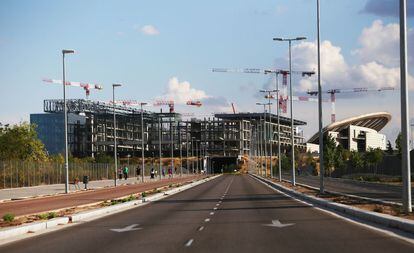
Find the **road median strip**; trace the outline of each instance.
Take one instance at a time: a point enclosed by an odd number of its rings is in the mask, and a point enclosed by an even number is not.
[[[362,220],[378,224],[387,227],[401,230],[405,232],[414,233],[414,221],[412,220],[392,216],[392,215],[377,213],[378,212],[369,211],[339,203],[327,200],[312,196],[293,190],[271,180],[260,177],[256,175],[251,175],[256,179],[270,186],[275,189],[287,194],[292,197],[299,199],[313,205],[320,207],[329,209],[341,213],[355,217]]]
[[[124,211],[147,204],[151,202],[157,201],[175,194],[186,190],[219,177],[220,175],[209,177],[193,181],[187,184],[179,186],[179,187],[150,195],[150,196],[139,199],[113,205],[85,211],[61,217],[55,218],[45,221],[37,221],[32,223],[28,223],[12,227],[8,227],[0,229],[0,245],[6,243],[10,242],[9,240],[15,237],[29,233],[41,232],[57,226],[72,223],[80,223],[90,221],[120,212]]]

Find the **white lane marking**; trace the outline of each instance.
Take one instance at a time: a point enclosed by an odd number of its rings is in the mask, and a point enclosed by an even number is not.
[[[210,215],[214,215],[214,212],[210,212]]]
[[[221,199],[219,202],[220,203],[222,203]]]
[[[210,218],[206,218],[204,221],[205,222],[209,222],[210,220]]]
[[[125,228],[113,229],[109,229],[112,231],[121,233],[122,232],[127,232],[136,230],[140,230],[143,228],[138,228],[136,227],[140,225],[138,224],[134,224],[127,226]]]
[[[191,246],[192,242],[193,244],[194,239],[190,239],[185,245],[187,247]]]
[[[278,220],[272,220],[272,223],[268,224],[263,224],[263,226],[267,226],[272,227],[282,228],[294,225],[294,223],[287,223],[283,224]]]
[[[202,231],[204,228],[204,226],[200,226],[198,229],[198,231]]]
[[[219,206],[220,204],[221,203],[217,203],[216,206]]]
[[[214,207],[213,210],[217,210],[217,207]]]

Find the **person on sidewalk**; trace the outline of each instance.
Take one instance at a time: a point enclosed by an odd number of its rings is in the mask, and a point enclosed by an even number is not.
[[[170,179],[172,176],[172,168],[168,168],[168,173]]]
[[[136,168],[136,176],[138,180],[139,178],[139,177],[141,174],[141,169],[138,165]]]
[[[122,170],[121,166],[118,170],[118,179],[121,180],[123,176]]]
[[[125,164],[123,170],[124,179],[127,180],[128,178],[128,173],[129,169]]]
[[[150,175],[151,179],[154,179],[155,173],[155,172],[154,168],[151,168]]]

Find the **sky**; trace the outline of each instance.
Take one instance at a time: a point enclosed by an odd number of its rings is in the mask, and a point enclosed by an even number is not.
[[[308,40],[292,44],[292,64],[294,70],[316,70],[316,0],[253,0],[201,1],[179,0],[174,1],[96,0],[1,0],[0,5],[0,124],[28,121],[30,113],[41,113],[43,109],[43,99],[62,98],[62,86],[42,82],[43,78],[62,79],[62,49],[74,49],[77,53],[66,56],[66,68],[67,80],[101,84],[105,88],[101,91],[92,90],[90,99],[109,102],[112,97],[111,83],[123,83],[117,90],[117,99],[122,100],[132,100],[152,103],[158,99],[174,99],[177,112],[192,113],[196,117],[210,117],[215,112],[231,112],[231,103],[234,103],[237,112],[262,111],[264,107],[258,107],[255,102],[265,102],[257,90],[265,88],[275,88],[273,77],[260,74],[232,73],[213,73],[211,68],[230,68],[288,69],[288,44],[272,41],[273,37],[290,37],[305,36]],[[399,35],[398,0],[321,0],[322,79],[323,89],[365,87],[371,88],[392,87],[399,89]],[[338,94],[336,105],[337,120],[366,113],[385,111],[392,114],[392,120],[382,131],[393,143],[400,129],[400,95],[398,91]],[[317,130],[317,102],[294,102],[293,112],[295,117],[308,123],[303,129],[305,137],[311,137]],[[408,13],[409,79],[410,91],[414,88],[414,41],[414,1],[409,0]],[[304,78],[294,75],[292,83],[295,95],[305,95],[307,90],[314,90],[317,86],[316,77]],[[77,87],[67,87],[67,98],[85,98],[85,92]],[[330,124],[331,103],[323,103],[324,125]],[[203,106],[199,108],[184,105],[187,100],[202,100]],[[414,119],[414,95],[410,92],[410,117]],[[148,110],[159,111],[160,107],[149,106]]]

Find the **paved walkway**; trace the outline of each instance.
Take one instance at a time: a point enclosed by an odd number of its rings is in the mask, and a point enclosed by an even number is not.
[[[0,202],[7,200],[17,200],[27,198],[64,193],[65,189],[65,184],[53,184],[51,185],[45,185],[30,187],[22,187],[18,188],[4,189],[0,190]],[[91,181],[88,185],[88,189],[97,189],[101,188],[114,186],[114,180],[101,180],[97,181]],[[141,183],[141,178],[132,177],[134,178],[128,178],[128,180],[117,180],[117,184],[119,185],[134,184]],[[75,191],[76,189],[72,183],[70,186],[70,191]],[[84,189],[85,187],[81,181],[79,184],[80,189]],[[150,179],[149,177],[145,177],[145,181],[149,181]],[[179,175],[175,175],[175,177],[179,177]],[[182,176],[187,176],[186,174]]]
[[[7,201],[0,204],[0,218],[6,213],[12,213],[17,216],[39,213],[66,208],[89,204],[121,197],[166,186],[170,184],[185,182],[204,177],[203,175],[190,175],[192,176],[179,177],[179,176],[169,179],[157,180],[153,180],[143,183],[124,185],[119,186],[115,188],[114,187],[110,187],[99,189],[92,191],[82,191],[70,194],[62,194],[46,197],[12,201]]]

